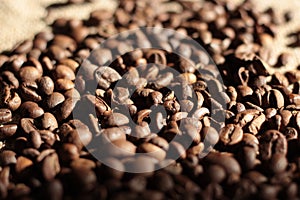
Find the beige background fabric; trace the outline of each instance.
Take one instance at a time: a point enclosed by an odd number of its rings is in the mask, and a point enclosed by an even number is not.
[[[12,49],[17,44],[26,39],[32,38],[35,34],[43,29],[47,28],[47,24],[51,24],[56,19],[60,17],[84,19],[88,17],[91,11],[102,8],[114,10],[118,2],[114,0],[90,0],[90,3],[65,5],[67,0],[0,0],[0,52]],[[263,0],[265,1],[257,0],[253,0],[255,3],[256,9],[263,9],[269,6],[274,7],[277,13],[279,14],[287,10],[292,10],[294,17],[294,21],[284,25],[278,32],[278,37],[275,42],[274,45],[275,50],[278,54],[283,51],[290,51],[295,55],[293,60],[287,67],[279,70],[285,71],[296,65],[295,63],[300,63],[300,49],[292,49],[286,48],[286,44],[290,42],[291,39],[286,37],[287,34],[300,29],[300,0]],[[54,7],[50,9],[45,9],[50,6],[55,4],[57,5],[61,4],[62,6]],[[226,0],[231,1],[239,2],[241,0]],[[202,0],[191,0],[193,1],[200,1]],[[190,0],[184,0],[187,1],[192,1]]]

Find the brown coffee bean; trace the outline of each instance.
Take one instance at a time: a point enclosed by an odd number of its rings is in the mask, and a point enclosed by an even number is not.
[[[231,156],[225,153],[211,152],[204,158],[204,160],[205,162],[222,166],[225,170],[227,174],[241,174],[241,171],[240,166],[236,160]]]
[[[55,134],[53,132],[46,130],[40,130],[39,132],[42,140],[43,142],[51,146],[55,143],[56,139],[57,139]]]
[[[0,125],[0,137],[1,139],[5,139],[12,136],[16,133],[18,126],[15,124],[7,124],[5,125]]]
[[[40,107],[35,102],[27,101],[28,102],[25,102],[21,105],[20,110],[21,108],[21,113],[24,117],[25,116],[32,118],[37,118],[43,115],[44,114],[44,110]]]
[[[125,125],[129,123],[129,121],[128,117],[120,113],[111,113],[113,114],[109,115],[105,121],[105,125],[112,127],[115,126],[120,126]]]
[[[94,188],[96,185],[97,179],[95,173],[91,170],[81,169],[72,170],[72,171],[70,175],[70,179],[69,181],[71,189],[76,194],[87,193],[94,189]]]
[[[153,173],[155,169],[155,165],[157,162],[157,160],[151,157],[142,155],[132,159],[125,160],[124,164],[125,166],[125,170],[133,172],[139,173],[144,176],[151,176]]]
[[[59,157],[62,162],[70,163],[69,162],[71,161],[79,158],[79,153],[77,148],[74,144],[68,143],[66,143],[62,145],[58,152]]]
[[[109,67],[104,66],[100,66],[95,72],[95,76],[99,86],[104,89],[108,89],[110,87],[111,83],[115,82],[121,79],[121,77],[119,73],[113,69]]]
[[[277,173],[281,173],[285,171],[288,165],[288,162],[285,155],[284,154],[276,153],[275,154],[274,153],[269,161],[268,166],[270,167],[268,167],[271,171],[271,172],[276,174]]]
[[[130,142],[125,140],[115,140],[114,142],[108,143],[102,147],[101,146],[102,151],[104,151],[107,155],[108,156],[119,157],[123,157],[135,155],[134,154],[136,150],[136,146]]]
[[[11,90],[11,88],[7,87],[5,87],[2,94],[1,95],[2,101],[6,107],[13,111],[17,110],[20,106],[22,101],[19,95],[16,91]]]
[[[74,170],[93,170],[96,166],[95,162],[91,160],[83,158],[78,158],[80,159],[74,159],[70,164],[71,168]]]
[[[140,145],[139,145],[137,149],[137,153],[145,153],[149,156],[154,158],[160,161],[164,160],[166,156],[166,152],[164,150],[157,146],[153,144],[149,143],[144,143]]]
[[[40,78],[42,77],[42,73],[38,71],[38,69],[32,66],[24,66],[26,67],[22,67],[19,72],[19,75],[22,81],[35,81]]]
[[[101,165],[100,170],[101,175],[106,178],[114,178],[119,180],[123,177],[125,168],[123,164],[120,160],[113,158],[109,158],[104,160],[104,164]]]
[[[42,129],[44,129],[48,130],[53,131],[57,128],[58,128],[58,124],[56,119],[53,114],[47,112],[45,113],[44,114],[40,120],[41,120],[41,125]]]
[[[260,149],[259,147],[261,158],[264,160],[269,160],[272,156],[273,154],[277,153],[281,154],[286,155],[287,151],[287,142],[285,137],[283,134],[276,130],[269,130],[265,132],[264,132],[261,137],[259,141],[260,143]]]
[[[186,151],[183,146],[180,143],[173,141],[170,143],[169,144],[169,148],[167,154],[167,158],[175,159],[179,158],[184,159],[186,158]]]
[[[52,42],[55,45],[57,45],[61,47],[62,48],[67,49],[71,51],[74,51],[76,48],[76,43],[72,38],[65,35],[55,35]]]
[[[38,131],[34,130],[35,131],[31,131],[29,134],[29,142],[30,142],[32,147],[36,149],[39,149],[42,143],[42,139],[40,133]]]
[[[219,140],[219,135],[216,129],[212,127],[208,126],[204,126],[201,130],[200,135],[201,133],[201,137],[205,145],[212,145],[212,146],[216,144]]]
[[[67,99],[62,103],[59,114],[60,115],[56,116],[59,120],[63,120],[68,118],[72,113],[75,107],[77,102],[78,102],[78,99],[75,99],[69,98]]]
[[[16,155],[16,153],[10,150],[5,150],[1,152],[0,155],[0,165],[3,166],[14,164],[17,162]]]
[[[152,138],[148,141],[151,143],[155,145],[156,146],[157,146],[166,151],[168,151],[169,147],[169,144],[164,138],[157,136]]]
[[[0,80],[3,81],[3,84],[7,85],[13,88],[17,88],[15,89],[19,88],[19,81],[12,72],[8,71],[3,71],[1,74]]]
[[[47,108],[50,109],[54,108],[65,101],[65,98],[61,93],[55,92],[53,93],[48,97],[45,99],[45,103]]]
[[[264,95],[263,100],[263,106],[266,107],[281,108],[283,107],[285,103],[284,98],[281,92],[275,89],[273,89],[269,91]]]
[[[60,90],[66,91],[64,90],[69,90],[75,87],[75,85],[71,80],[65,79],[57,79],[55,82],[55,87],[56,89],[62,91]]]
[[[250,123],[248,127],[246,128],[250,131],[249,132],[255,135],[259,132],[262,126],[266,119],[265,115],[262,112],[259,116],[255,117],[254,118]]]
[[[26,81],[28,82],[23,82],[21,86],[21,95],[24,100],[38,102],[42,100],[42,98],[38,93],[38,86],[36,82],[32,82]]]
[[[49,181],[54,179],[55,177],[59,172],[61,168],[60,167],[58,156],[56,153],[53,153],[49,155],[45,157],[45,158],[42,162],[41,170],[42,174],[45,179],[45,180]]]
[[[1,109],[0,110],[0,124],[6,123],[10,121],[11,121],[12,117],[12,113],[11,110],[3,108]]]
[[[206,174],[208,181],[209,179],[209,182],[219,183],[223,181],[226,177],[226,173],[223,167],[222,167],[218,165],[210,165],[206,171],[205,174],[206,172],[205,176]]]
[[[23,131],[28,134],[32,131],[34,131],[38,129],[36,128],[34,123],[34,119],[30,118],[22,118],[20,121],[20,125]]]
[[[125,130],[119,127],[111,127],[113,128],[109,128],[103,129],[101,131],[102,136],[106,138],[104,139],[108,141],[106,142],[110,142],[118,140],[126,140],[126,134],[128,134],[124,131]]]
[[[48,200],[59,200],[63,199],[63,187],[62,183],[58,180],[54,180],[50,182],[49,182],[44,185],[43,186],[42,193],[44,198],[46,198]]]
[[[42,78],[38,80],[38,84],[39,92],[41,92],[43,94],[47,95],[51,95],[53,93],[54,89],[54,84],[53,80],[49,77],[47,76],[43,76]]]
[[[223,128],[222,128],[220,132],[220,136],[219,138],[222,143],[226,145],[233,145],[238,143],[242,140],[243,136],[243,131],[241,127],[237,125],[232,124],[228,124]]]
[[[283,133],[285,136],[287,140],[287,141],[295,139],[299,138],[298,137],[298,132],[295,128],[291,127],[286,127],[284,131],[283,132]]]
[[[20,173],[27,168],[29,167],[34,163],[31,160],[25,157],[21,156],[20,155],[17,159],[15,167],[16,174],[17,173],[19,174]]]
[[[55,75],[56,79],[62,79],[75,80],[75,75],[72,69],[67,66],[63,65],[58,65],[55,69]]]

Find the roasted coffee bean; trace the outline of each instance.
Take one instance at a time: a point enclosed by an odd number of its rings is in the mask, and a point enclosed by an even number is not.
[[[231,124],[227,124],[220,132],[220,138],[219,136],[220,141],[226,145],[233,145],[238,143],[242,140],[243,136],[243,131],[241,127],[237,125]]]
[[[3,109],[5,108],[1,109],[0,110],[0,124],[6,123],[10,121],[11,121],[12,117],[12,112],[8,109]]]
[[[233,174],[231,173],[237,174],[241,174],[241,171],[240,166],[236,160],[231,156],[225,153],[210,152],[204,159],[204,161],[212,164],[216,164],[222,166],[225,170],[227,174]]]
[[[65,100],[65,98],[61,93],[55,92],[53,93],[48,97],[45,99],[45,103],[48,109],[51,109],[64,102]]]
[[[45,179],[45,180],[49,181],[53,180],[60,170],[60,166],[57,154],[55,153],[49,154],[51,155],[46,156],[42,162],[41,170],[42,174]]]
[[[107,154],[107,156],[121,157],[130,156],[134,155],[134,154],[136,151],[136,146],[130,142],[125,140],[115,140],[114,142],[108,143],[104,146],[103,145],[103,149]]]
[[[105,125],[110,126],[110,127],[117,126],[117,127],[120,126],[125,125],[129,123],[129,121],[128,117],[120,113],[111,113],[113,114],[109,115],[105,121]]]
[[[35,81],[39,79],[40,77],[41,79],[42,74],[38,69],[32,66],[24,66],[26,67],[22,67],[19,72],[19,75],[22,81]]]
[[[44,114],[44,110],[40,107],[34,102],[28,101],[26,102],[25,102],[21,105],[20,110],[21,108],[21,113],[24,117],[37,118],[43,115]]]
[[[153,144],[149,143],[144,143],[138,146],[136,151],[138,152],[136,153],[145,153],[149,156],[155,158],[160,161],[164,160],[166,156],[166,152],[164,150],[157,146]]]
[[[20,106],[22,102],[22,101],[19,95],[16,91],[14,91],[10,88],[9,87],[5,87],[1,93],[1,100],[5,106],[12,110],[13,111],[17,110]]]
[[[19,89],[19,81],[12,72],[8,71],[3,71],[1,74],[0,80],[4,83],[2,84],[4,84],[17,89],[18,87]]]
[[[95,72],[95,76],[99,86],[104,89],[108,89],[110,87],[111,83],[115,82],[121,79],[121,77],[118,72],[113,69],[109,67],[104,66],[100,66]]]
[[[72,69],[64,65],[58,65],[55,69],[55,75],[56,79],[60,79],[75,80],[75,75]]]
[[[100,170],[101,175],[105,178],[111,178],[118,179],[118,180],[122,178],[124,174],[124,167],[123,163],[119,160],[114,158],[109,158],[104,160],[104,164],[102,165],[101,166],[99,170]]]
[[[0,137],[1,139],[5,139],[12,136],[16,133],[18,126],[15,124],[7,124],[5,125],[0,125]]]
[[[74,144],[68,143],[64,143],[66,144],[63,144],[59,150],[59,154],[58,152],[59,157],[62,162],[66,162],[67,163],[71,161],[79,158],[79,153],[77,148]]]
[[[32,130],[29,134],[29,139],[28,139],[31,144],[32,147],[36,149],[39,149],[42,143],[42,139],[40,133],[38,131],[34,130],[33,132]]]
[[[281,154],[286,155],[287,151],[287,142],[285,137],[283,134],[276,130],[269,130],[265,132],[264,132],[259,140],[260,144],[259,143],[260,149],[259,147],[261,158],[264,160],[269,160],[272,156],[273,154],[277,153]]]
[[[111,127],[113,128],[109,128],[103,129],[101,130],[101,134],[102,134],[104,138],[105,136],[105,140],[107,140],[107,142],[111,142],[117,140],[126,140],[126,134],[127,134],[124,130],[123,128],[119,127]]]
[[[21,86],[21,95],[24,100],[38,102],[42,100],[42,97],[38,94],[37,89],[38,91],[38,84],[37,86],[36,82],[32,82],[26,81],[28,82],[23,82]]]
[[[285,103],[284,98],[281,92],[275,89],[273,89],[269,91],[264,95],[263,100],[263,105],[266,107],[281,108],[283,107]]]
[[[16,166],[15,164],[15,169],[16,173],[20,173],[24,170],[32,165],[34,163],[31,160],[25,157],[21,156],[20,155],[17,159]]]
[[[209,182],[219,183],[223,181],[226,177],[226,173],[224,169],[222,169],[224,168],[218,165],[212,165],[210,166],[209,166],[205,173],[206,173],[205,175],[207,178]]]
[[[9,165],[11,164],[15,164],[17,161],[16,157],[16,153],[12,151],[8,150],[5,150],[1,152],[0,155],[0,165],[3,166]]]
[[[55,88],[60,91],[70,90],[70,89],[74,88],[75,84],[70,80],[66,79],[57,79],[55,83]]]
[[[53,80],[49,77],[47,76],[46,76],[42,77],[42,78],[38,80],[38,86],[41,93],[47,95],[51,95],[53,93],[54,89],[54,84]]]

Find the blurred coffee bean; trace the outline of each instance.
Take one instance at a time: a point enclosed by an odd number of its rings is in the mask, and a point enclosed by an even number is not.
[[[265,132],[264,132],[261,137],[259,141],[260,142],[259,147],[260,145],[260,154],[262,159],[265,160],[269,160],[272,156],[273,154],[277,153],[281,154],[286,155],[287,151],[287,142],[285,137],[283,134],[276,130],[269,130]]]

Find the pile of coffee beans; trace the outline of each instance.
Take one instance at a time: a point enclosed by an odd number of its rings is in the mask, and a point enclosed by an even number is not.
[[[194,1],[171,1],[155,0],[149,1],[125,0],[120,2],[115,12],[100,10],[94,11],[87,20],[67,19],[57,19],[51,26],[52,30],[38,33],[33,40],[26,40],[11,51],[0,53],[0,199],[155,199],[296,199],[300,194],[297,187],[300,182],[300,142],[298,134],[300,130],[300,71],[296,68],[285,73],[276,72],[271,74],[267,69],[283,67],[289,63],[292,55],[284,53],[277,57],[272,46],[278,27],[290,21],[290,12],[280,17],[271,8],[263,12],[258,12],[249,0],[237,5],[224,0]],[[196,49],[187,37],[191,38],[205,49]],[[150,35],[149,29],[140,27],[155,27]],[[170,30],[181,34],[174,36]]]

